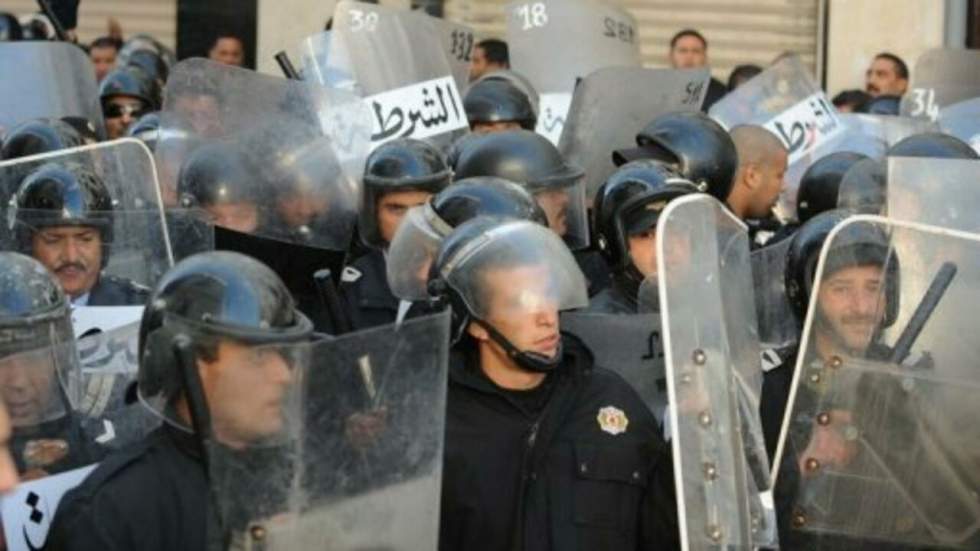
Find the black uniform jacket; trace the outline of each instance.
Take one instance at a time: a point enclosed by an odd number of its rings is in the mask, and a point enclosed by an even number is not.
[[[89,291],[88,306],[144,306],[149,296],[150,290],[133,282],[118,277],[101,274],[97,282]]]
[[[450,368],[441,521],[440,549],[447,551],[554,550],[558,551],[593,550],[678,549],[678,534],[670,452],[660,435],[657,423],[637,394],[616,374],[594,366],[591,353],[573,337],[563,336],[565,358],[544,383],[551,391],[539,413],[530,413],[509,393],[496,386],[480,370],[475,350],[466,341],[454,350]]]
[[[196,551],[205,549],[208,508],[208,487],[204,466],[195,451],[193,436],[165,424],[138,444],[108,456],[79,486],[66,494],[59,505],[45,546],[45,550],[142,550]]]

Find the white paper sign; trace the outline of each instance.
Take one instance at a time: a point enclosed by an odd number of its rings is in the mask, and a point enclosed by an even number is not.
[[[91,465],[33,481],[21,483],[10,493],[0,498],[0,507],[8,551],[35,551],[42,548],[46,540],[49,528],[59,503],[64,494],[81,483],[97,465]]]
[[[80,306],[72,309],[72,322],[76,338],[81,336],[94,329],[106,332],[141,320],[144,306]]]
[[[372,148],[393,139],[410,137],[420,139],[439,135],[469,127],[461,98],[454,79],[449,75],[371,96],[364,100],[370,108],[373,120],[371,136]]]
[[[784,111],[763,126],[778,136],[789,151],[788,163],[791,165],[813,151],[821,144],[835,137],[844,128],[834,108],[822,92],[817,92]]]
[[[540,109],[538,120],[535,131],[549,139],[553,144],[558,145],[563,130],[566,117],[571,105],[572,99],[572,93],[545,93],[540,95],[539,103]]]

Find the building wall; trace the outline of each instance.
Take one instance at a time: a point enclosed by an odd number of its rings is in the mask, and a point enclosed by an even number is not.
[[[636,18],[640,29],[641,47],[645,65],[653,67],[662,67],[668,64],[669,39],[678,31],[685,28],[696,28],[705,35],[709,43],[709,59],[715,77],[725,80],[736,65],[747,63],[766,65],[782,52],[791,51],[800,54],[806,64],[815,70],[819,69],[818,40],[820,26],[821,0],[641,0],[607,0],[612,4],[625,8]],[[506,37],[506,10],[509,0],[447,0],[446,16],[474,26],[482,37]]]
[[[947,32],[947,19],[958,6],[954,3],[939,0],[830,0],[827,63],[827,91],[831,96],[844,89],[863,88],[865,71],[876,54],[883,51],[889,51],[903,58],[912,70],[918,56],[927,49],[944,46],[948,35],[953,34],[951,29]]]

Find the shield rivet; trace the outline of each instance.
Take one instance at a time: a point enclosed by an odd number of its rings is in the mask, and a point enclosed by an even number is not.
[[[820,382],[821,378],[819,373],[814,373],[810,375],[809,379],[811,383],[816,384]]]
[[[817,415],[817,423],[822,426],[827,426],[830,422],[830,416],[828,413],[824,412]]]
[[[690,374],[683,374],[680,380],[682,384],[690,384],[692,380],[692,378]]]
[[[820,465],[819,461],[814,458],[808,458],[805,462],[805,466],[806,470],[811,471],[815,471],[819,469]]]
[[[803,528],[807,523],[807,518],[805,514],[802,510],[797,510],[793,515],[791,521],[793,528]]]
[[[699,418],[699,423],[704,427],[710,426],[712,422],[712,418],[709,412],[705,411],[700,413]]]
[[[704,351],[700,349],[696,349],[692,355],[692,359],[696,365],[700,366],[706,364],[706,355]]]
[[[835,355],[836,356],[832,356],[828,362],[828,367],[835,369],[839,368],[843,365],[843,361],[840,357]]]
[[[264,527],[260,525],[256,525],[251,527],[250,532],[252,539],[256,541],[263,541],[266,536],[266,531]]]
[[[720,528],[716,525],[709,525],[707,528],[707,535],[713,542],[718,543],[722,541],[723,534]]]
[[[704,475],[707,480],[712,481],[717,479],[717,470],[716,466],[712,463],[706,462],[703,466]]]

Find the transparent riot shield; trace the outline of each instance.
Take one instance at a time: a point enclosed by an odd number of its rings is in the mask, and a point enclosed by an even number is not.
[[[884,160],[872,159],[864,159],[857,162],[846,172],[841,180],[838,192],[838,208],[847,209],[856,213],[869,214],[883,214],[886,210],[887,191],[886,168]]]
[[[980,209],[980,161],[975,160],[891,157],[887,159],[887,176],[888,180],[887,209],[889,219],[920,223],[974,233],[980,233],[980,219],[977,215]]]
[[[127,400],[127,395],[137,380],[138,368],[138,340],[140,323],[138,321],[104,332],[96,332],[79,338],[76,344],[80,367],[77,396],[74,409],[83,419],[87,430],[99,444],[108,449],[119,449],[141,439],[160,425],[160,418],[135,401]]]
[[[886,115],[877,115],[861,113],[844,113],[839,116],[846,126],[874,139],[886,149],[905,138],[915,134],[937,131],[937,125],[931,121],[909,117]],[[883,155],[868,155],[874,157],[879,157]]]
[[[635,18],[624,9],[592,0],[522,0],[508,4],[507,38],[512,70],[527,77],[541,95],[540,113],[537,131],[557,144],[561,135],[565,117],[572,100],[572,94],[578,81],[603,67],[620,66],[640,67],[639,28]],[[557,58],[553,52],[564,52]]]
[[[173,250],[166,227],[152,155],[141,141],[129,138],[8,161],[0,163],[0,179],[7,193],[4,226],[10,242],[5,246],[38,258],[56,273],[68,294],[75,297],[89,292],[92,306],[142,304],[146,292],[173,263]],[[65,228],[93,228],[98,241],[85,246],[63,235]],[[85,189],[91,199],[85,204],[76,204],[80,200],[79,189]],[[64,192],[55,192],[55,181],[64,186]],[[78,254],[68,255],[69,248]]]
[[[566,160],[585,170],[587,200],[591,202],[599,186],[616,170],[609,151],[635,146],[634,137],[652,120],[661,114],[676,111],[696,111],[700,109],[710,75],[706,69],[692,70],[648,69],[637,67],[605,67],[585,76],[575,89],[558,146]]]
[[[225,533],[230,535],[233,548],[266,550],[327,548],[339,550],[385,549],[400,550],[433,549],[437,547],[448,362],[449,314],[445,313],[315,343],[308,350],[282,349],[275,356],[293,362],[292,377],[286,384],[278,410],[261,446],[234,450],[222,443],[218,432],[209,448],[210,484]],[[301,368],[298,364],[300,355],[309,363]],[[295,391],[297,401],[286,396]]]
[[[290,81],[200,59],[188,59],[176,65],[168,80],[156,154],[162,172],[161,193],[169,208],[194,209],[203,214],[206,222],[244,235],[320,249],[347,250],[359,201],[359,179],[368,150],[369,115],[359,98],[350,93],[300,81]]]
[[[798,344],[799,326],[803,321],[796,319],[787,297],[785,283],[786,258],[792,239],[786,238],[776,243],[751,251],[751,264],[755,299],[759,341],[765,350],[779,350]]]
[[[658,280],[663,323],[670,424],[683,550],[698,549],[776,547],[775,515],[769,484],[769,471],[759,414],[762,374],[756,322],[749,240],[746,228],[717,201],[705,195],[693,195],[673,201],[662,214],[657,227],[658,256],[664,260]]]
[[[926,51],[918,59],[912,72],[908,92],[901,98],[900,113],[906,116],[936,120],[942,109],[953,104],[980,96],[980,52],[970,49],[955,49],[939,48]]]
[[[786,56],[743,85],[720,100],[711,107],[709,114],[727,129],[742,124],[762,125],[779,137],[789,152],[789,165],[779,206],[781,217],[791,217],[795,212],[796,193],[799,180],[806,168],[820,157],[835,150],[829,143],[839,138],[846,128],[832,104],[797,56]]]
[[[974,98],[943,107],[939,110],[937,122],[942,132],[955,136],[971,146],[976,151],[980,152],[980,98]]]
[[[104,123],[98,95],[98,88],[91,62],[83,51],[75,45],[61,42],[26,41],[22,42],[5,42],[0,45],[0,72],[6,76],[0,83],[0,134],[0,138],[13,126],[20,122],[39,117],[82,117],[92,124],[100,136],[104,136]]]
[[[980,344],[969,329],[980,294],[980,235],[869,216],[857,216],[836,227],[822,250],[774,471],[781,521],[781,539],[795,548],[875,548],[883,544],[905,548],[976,549],[980,541],[980,504],[977,500],[980,431],[975,423],[978,377],[974,367]]]
[[[453,141],[469,131],[456,78],[463,60],[470,54],[472,33],[463,32],[463,27],[443,22],[422,14],[375,5],[344,0],[338,3],[334,13],[332,32],[308,37],[303,43],[301,58],[306,78],[321,84],[348,90],[364,99],[370,111],[371,146],[375,147],[389,140],[401,137],[425,139],[446,150]],[[456,43],[451,42],[455,31]],[[450,51],[444,48],[448,41]]]
[[[617,372],[636,390],[659,422],[663,424],[667,401],[659,315],[654,314],[618,315],[581,312],[566,312],[561,315],[561,329],[580,338],[594,354],[596,365]]]

